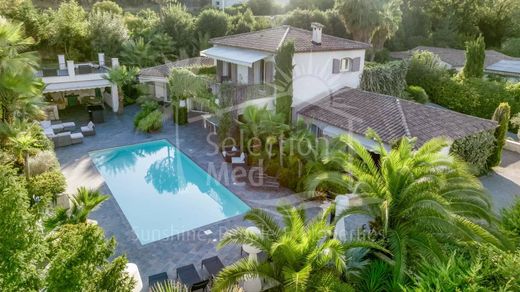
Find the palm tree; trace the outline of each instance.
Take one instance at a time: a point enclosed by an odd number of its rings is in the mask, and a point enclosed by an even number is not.
[[[144,67],[155,66],[160,56],[158,52],[153,47],[151,42],[147,42],[141,37],[140,37],[136,39],[131,39],[124,42],[122,46],[121,57],[122,63],[131,66]]]
[[[128,68],[123,65],[115,68],[112,68],[104,78],[110,82],[118,87],[119,99],[118,113],[122,113],[124,109],[124,95],[123,86],[128,85],[135,81],[136,78],[139,73],[139,69],[135,67]]]
[[[38,108],[41,103],[43,84],[39,78],[35,77],[36,70],[39,65],[37,55],[33,52],[24,52],[34,41],[30,38],[23,37],[23,28],[22,24],[12,24],[0,17],[0,120],[4,122],[11,123],[16,116],[23,118],[34,118],[42,116],[42,111]]]
[[[24,173],[28,181],[30,176],[29,161],[29,156],[35,153],[38,149],[38,140],[29,134],[25,132],[21,132],[13,137],[9,137],[9,139],[13,153],[17,160],[23,164],[24,168]]]
[[[104,196],[101,192],[90,189],[81,186],[72,200],[72,207],[70,209],[61,208],[57,208],[56,213],[50,218],[45,221],[45,227],[50,230],[65,224],[72,224],[85,223],[91,211],[95,209],[103,202],[109,198],[108,194]]]
[[[357,214],[368,215],[371,219],[371,229],[386,245],[393,255],[394,267],[394,283],[400,283],[409,264],[422,256],[432,260],[446,260],[443,243],[486,241],[505,248],[507,244],[493,228],[495,217],[491,210],[490,199],[478,180],[471,173],[465,163],[453,156],[442,152],[449,145],[444,139],[434,139],[426,143],[418,149],[414,151],[414,143],[407,139],[402,139],[394,149],[387,151],[377,135],[370,136],[379,142],[376,151],[380,156],[378,162],[365,147],[355,139],[344,135],[339,138],[347,146],[348,151],[335,151],[324,160],[336,162],[343,171],[319,173],[310,178],[307,184],[308,191],[315,190],[318,185],[324,182],[331,182],[343,186],[360,197],[365,202],[362,206],[350,208],[338,216],[342,217]]]
[[[255,224],[260,230],[262,234],[255,234],[241,227],[228,231],[219,244],[218,248],[231,244],[247,244],[260,250],[267,255],[267,260],[262,262],[245,258],[223,269],[215,280],[213,288],[217,291],[225,291],[240,281],[255,278],[259,278],[268,285],[274,287],[272,291],[304,291],[308,289],[322,291],[333,285],[347,285],[339,281],[339,277],[346,274],[348,265],[346,253],[354,247],[373,248],[384,251],[384,249],[372,242],[360,241],[343,243],[331,237],[334,231],[334,224],[328,224],[328,218],[334,205],[311,220],[307,221],[304,210],[296,207],[280,206],[277,210],[282,217],[285,227],[280,226],[275,219],[261,209],[254,209],[245,214],[244,218]]]

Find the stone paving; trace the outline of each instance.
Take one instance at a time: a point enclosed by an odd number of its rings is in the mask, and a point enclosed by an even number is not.
[[[85,186],[97,189],[107,194],[112,194],[87,154],[91,151],[161,139],[166,139],[181,150],[206,171],[210,165],[216,166],[217,173],[225,166],[224,173],[228,174],[218,180],[251,207],[263,209],[273,214],[277,205],[284,203],[296,205],[303,204],[311,216],[320,211],[319,202],[303,202],[301,198],[285,188],[270,189],[238,184],[224,178],[231,177],[231,168],[223,160],[220,154],[215,153],[214,147],[207,139],[209,131],[204,129],[200,121],[179,127],[175,126],[171,119],[165,119],[163,129],[159,132],[151,134],[136,132],[133,128],[133,117],[138,110],[137,106],[125,107],[125,113],[120,116],[105,110],[105,123],[96,125],[96,136],[84,138],[84,143],[55,149],[68,184],[67,192],[72,194],[78,186]],[[236,226],[245,226],[249,224],[243,221],[242,216],[237,216],[142,246],[112,195],[102,206],[90,215],[104,229],[107,236],[114,236],[118,243],[116,255],[126,254],[129,261],[137,264],[146,291],[148,276],[166,271],[171,279],[175,279],[175,268],[193,263],[204,278],[204,272],[200,268],[201,259],[218,255],[226,266],[241,257],[239,246],[229,246],[217,251],[216,246],[224,232]],[[75,121],[78,127],[88,122],[88,117],[83,109],[71,109],[59,114],[62,121]],[[205,235],[205,230],[211,230],[213,234]]]
[[[493,204],[496,211],[498,211],[503,208],[509,207],[515,200],[520,199],[520,154],[510,151],[504,150],[503,153],[501,164],[493,169],[493,170],[489,175],[483,176],[480,179],[483,184],[489,191],[493,199]]]

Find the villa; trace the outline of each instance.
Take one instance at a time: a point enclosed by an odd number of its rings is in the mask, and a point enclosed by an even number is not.
[[[227,161],[215,142],[216,135],[203,129],[203,121],[195,120],[184,126],[177,126],[169,120],[163,123],[162,130],[153,134],[134,131],[133,122],[138,110],[138,106],[127,106],[122,114],[106,112],[107,121],[96,126],[95,136],[85,138],[84,143],[58,149],[57,154],[68,182],[68,193],[84,183],[88,176],[88,185],[112,196],[92,216],[109,236],[116,236],[118,243],[117,252],[126,254],[142,284],[139,289],[166,279],[179,279],[193,287],[208,284],[199,277],[211,271],[201,267],[218,258],[217,266],[228,265],[246,256],[257,258],[259,250],[247,245],[215,249],[225,231],[237,226],[252,227],[242,220],[245,212],[256,207],[273,214],[281,203],[303,206],[312,217],[322,211],[330,202],[308,201],[291,190],[277,184],[276,188],[237,179],[236,168],[246,167],[242,154]],[[163,102],[171,101],[168,91],[168,78],[173,68],[216,68],[215,84],[209,86],[217,94],[224,84],[235,89],[233,104],[240,114],[244,107],[251,104],[273,108],[276,100],[275,76],[277,51],[285,43],[291,41],[294,45],[292,84],[293,92],[293,119],[303,119],[317,137],[334,137],[343,133],[355,136],[369,151],[375,143],[363,136],[369,128],[377,131],[387,148],[402,137],[417,138],[417,144],[421,145],[432,138],[442,136],[454,141],[485,131],[492,131],[498,126],[495,122],[468,116],[447,110],[358,89],[364,66],[365,51],[371,46],[366,44],[323,34],[321,24],[314,23],[311,31],[287,26],[211,39],[213,47],[200,52],[201,56],[141,69],[138,81],[147,86],[152,97]],[[100,72],[99,83],[91,82],[92,88],[80,82],[63,83],[61,91],[98,88],[108,85]],[[352,222],[345,220],[335,232],[346,234],[367,222],[362,218],[354,218]],[[249,288],[244,291],[259,291],[265,288],[258,278],[241,283]],[[187,268],[196,280],[191,281],[178,274]],[[84,113],[73,117],[83,125],[89,120]],[[197,111],[196,105],[188,100],[189,111]],[[114,107],[114,99],[104,98],[104,102]],[[346,201],[345,209],[350,203],[351,197],[342,196]],[[263,168],[252,165],[246,172]],[[66,69],[76,67],[71,62]],[[66,77],[76,72],[71,70]],[[240,152],[232,149],[228,152]]]
[[[371,128],[381,135],[388,148],[394,142],[403,137],[417,138],[418,146],[430,139],[441,136],[453,141],[482,132],[495,130],[497,124],[491,121],[470,116],[428,105],[424,105],[389,96],[358,90],[364,66],[365,52],[370,46],[366,44],[323,34],[321,24],[313,22],[311,31],[285,26],[254,32],[211,39],[212,48],[202,51],[200,55],[215,59],[217,68],[217,84],[226,83],[231,84],[240,89],[245,88],[249,90],[237,90],[235,104],[240,108],[252,104],[274,108],[275,90],[270,91],[258,86],[272,85],[276,65],[274,61],[276,53],[282,44],[289,41],[294,42],[295,51],[293,59],[293,119],[303,118],[317,136],[333,137],[342,134],[353,135],[370,149],[374,142],[364,138],[366,131]],[[488,52],[489,56],[487,62],[495,62],[497,53]]]

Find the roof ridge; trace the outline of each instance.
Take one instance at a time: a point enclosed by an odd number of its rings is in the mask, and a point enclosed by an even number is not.
[[[210,39],[210,43],[212,41],[219,40],[232,37],[236,37],[253,34],[274,30],[290,26],[288,25],[282,25],[274,27],[259,30],[255,31],[246,32],[237,34],[227,35],[222,36],[213,38]]]
[[[402,122],[405,130],[405,134],[409,137],[411,138],[412,137],[407,121],[405,114],[400,102],[399,98],[396,98],[395,96],[395,101],[397,105],[398,110],[401,117]]]
[[[329,34],[325,34],[323,33],[322,35],[332,38],[338,39],[340,40],[344,40],[350,42],[366,45],[370,46],[371,48],[371,45],[367,43],[362,42],[353,40],[346,38],[335,36]],[[313,31],[305,29],[297,27],[292,26],[290,25],[286,25],[288,26],[294,30],[308,32],[312,32]]]
[[[287,28],[279,43],[277,47],[277,50],[282,46],[285,41],[286,38],[291,28],[291,26],[287,26]]]

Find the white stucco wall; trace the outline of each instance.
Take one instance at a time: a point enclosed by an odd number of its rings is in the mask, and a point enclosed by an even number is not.
[[[355,88],[359,87],[360,79],[364,66],[365,50],[350,50],[348,51],[333,51],[305,53],[296,53],[293,58],[294,69],[293,72],[293,106],[297,106],[318,96],[322,96],[332,93],[337,90],[344,87],[350,87]],[[333,59],[341,59],[346,57],[353,58],[361,58],[360,66],[360,70],[356,72],[341,72],[337,74],[332,74],[333,63]]]

